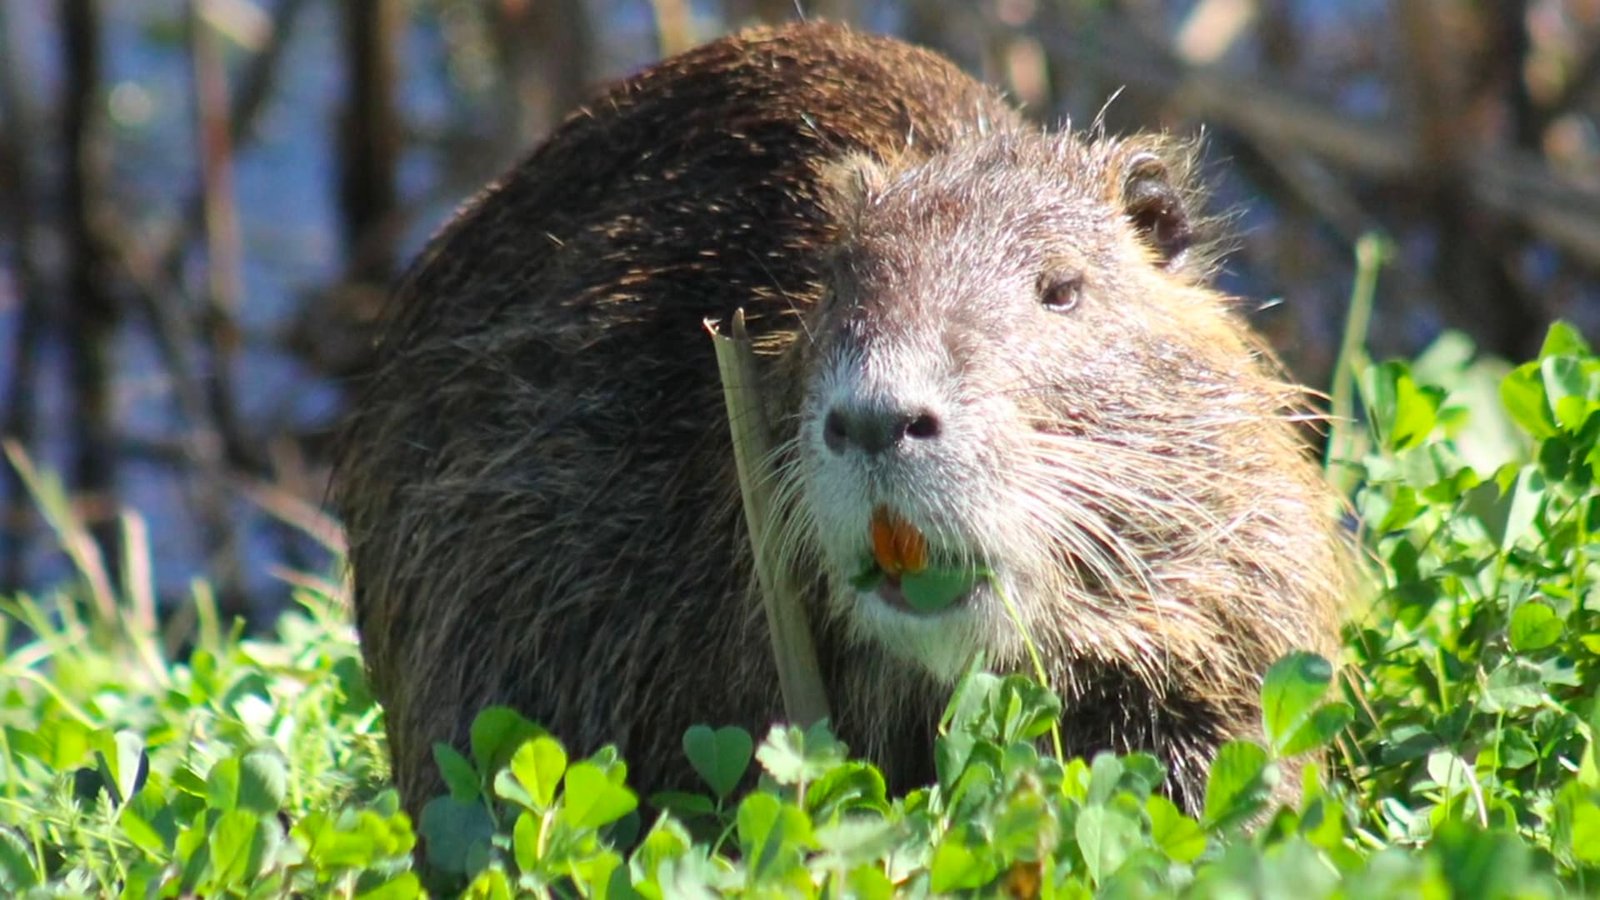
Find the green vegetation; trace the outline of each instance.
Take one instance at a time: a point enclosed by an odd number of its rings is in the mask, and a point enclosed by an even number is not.
[[[1556,326],[1537,360],[1507,371],[1449,334],[1413,363],[1351,361],[1356,377],[1335,392],[1347,409],[1359,400],[1367,425],[1333,435],[1380,582],[1349,625],[1344,677],[1318,656],[1292,655],[1273,668],[1263,684],[1265,744],[1229,743],[1214,767],[1198,821],[1155,792],[1162,770],[1148,755],[1061,761],[1039,750],[1059,702],[1031,680],[972,672],[954,695],[935,749],[939,783],[904,797],[887,797],[882,777],[820,729],[778,728],[758,742],[737,729],[693,728],[683,745],[706,789],[639,803],[614,752],[571,760],[558,741],[506,708],[479,715],[468,753],[436,750],[450,792],[431,803],[415,831],[386,784],[380,712],[365,686],[353,634],[332,586],[308,578],[270,640],[223,630],[201,584],[192,628],[158,630],[147,584],[104,585],[90,556],[77,551],[84,584],[46,601],[15,597],[4,604],[0,700],[0,896],[405,896],[466,890],[473,896],[690,897],[745,892],[760,896],[1046,896],[1537,897],[1600,893],[1600,537],[1600,360],[1571,328]],[[27,473],[65,548],[84,547],[59,489]],[[1282,808],[1269,800],[1274,783],[1303,772],[1298,800]],[[750,765],[761,771],[761,789],[740,797],[734,792]],[[428,864],[413,868],[416,833],[427,839]],[[128,520],[132,558],[139,556],[137,520]],[[1295,756],[1324,747],[1328,766]]]

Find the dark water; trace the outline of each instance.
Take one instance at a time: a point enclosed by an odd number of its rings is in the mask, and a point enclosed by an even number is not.
[[[334,2],[308,3],[288,34],[276,80],[250,135],[236,146],[233,176],[243,254],[237,320],[244,339],[231,371],[242,426],[252,440],[327,432],[337,420],[349,388],[283,349],[283,341],[308,303],[317,303],[347,265],[337,212],[337,140],[345,82],[340,10]],[[189,0],[103,0],[102,73],[109,170],[103,204],[116,210],[133,243],[151,240],[183,215],[201,177],[195,141],[192,70],[184,32]],[[517,148],[460,160],[446,148],[481,129],[486,100],[453,69],[444,31],[462,3],[413,4],[402,48],[401,115],[410,134],[397,172],[406,222],[399,255],[409,259],[463,198],[492,176]],[[24,0],[4,1],[7,66],[23,83],[25,125],[36,132],[27,162],[35,231],[29,252],[44,279],[42,291],[52,310],[60,308],[60,107],[64,72],[56,4]],[[7,405],[26,401],[35,409],[30,454],[44,468],[63,472],[69,464],[72,404],[66,373],[68,340],[56,319],[34,343],[37,374],[28,398],[14,397],[21,304],[15,266],[20,251],[9,227],[0,232],[0,396]],[[205,537],[195,519],[184,481],[165,463],[135,453],[119,455],[115,499],[149,519],[158,590],[167,598],[184,594],[193,578],[206,575]],[[125,318],[113,348],[115,428],[133,446],[174,446],[184,426],[168,373],[150,324],[123,304]],[[243,527],[243,585],[250,597],[283,598],[285,591],[269,570],[284,561],[325,571],[328,555],[241,497],[232,501],[230,513]],[[603,22],[602,58],[616,75],[649,62],[654,36],[647,4],[620,3]],[[256,47],[230,36],[259,34],[280,3],[232,0],[211,5],[223,39],[231,90]],[[23,587],[39,590],[71,575],[56,542],[37,531],[25,544],[24,584],[0,586],[0,593]],[[185,258],[184,288],[199,297],[207,273],[198,249]],[[0,559],[15,553],[8,530],[0,533]],[[316,503],[324,490],[314,483],[303,499]]]

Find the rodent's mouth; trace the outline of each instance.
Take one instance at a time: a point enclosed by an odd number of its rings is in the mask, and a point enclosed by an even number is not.
[[[890,575],[879,571],[874,583],[869,586],[859,586],[860,578],[869,576],[858,576],[857,584],[862,591],[890,608],[900,612],[921,616],[933,615],[962,606],[970,600],[981,584],[982,578],[987,576],[987,570],[974,568],[969,570],[946,569],[920,575]]]
[[[920,615],[933,615],[955,607],[967,601],[984,581],[993,576],[988,566],[973,562],[970,554],[943,553],[931,548],[918,528],[886,507],[880,506],[873,511],[871,522],[871,547],[851,585],[863,593],[875,596],[889,608]]]

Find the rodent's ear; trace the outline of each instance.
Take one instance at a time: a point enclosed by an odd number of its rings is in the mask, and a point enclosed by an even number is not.
[[[846,222],[853,221],[876,194],[880,193],[889,178],[883,163],[874,157],[864,153],[854,153],[824,163],[818,172],[817,178],[823,207],[836,218]]]
[[[1130,148],[1119,168],[1120,198],[1126,216],[1140,236],[1154,252],[1164,268],[1173,269],[1184,267],[1197,240],[1196,223],[1189,207],[1191,199],[1186,181],[1187,160],[1173,161],[1159,152],[1146,148]]]

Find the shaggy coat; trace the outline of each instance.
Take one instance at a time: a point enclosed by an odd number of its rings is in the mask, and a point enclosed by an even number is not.
[[[377,357],[343,433],[334,492],[349,534],[357,620],[373,685],[385,708],[396,781],[412,814],[442,788],[430,748],[440,740],[462,747],[481,707],[509,703],[584,753],[615,742],[642,792],[696,785],[679,744],[689,724],[738,724],[761,735],[782,709],[741,516],[716,362],[701,323],[745,309],[764,361],[765,394],[781,440],[776,531],[811,597],[815,638],[839,736],[902,788],[931,780],[933,731],[953,677],[978,650],[999,668],[1026,670],[1023,644],[994,594],[1008,592],[1066,704],[1060,725],[1068,752],[1150,750],[1168,764],[1170,793],[1192,812],[1203,799],[1203,772],[1220,741],[1258,731],[1260,673],[1290,648],[1331,649],[1345,568],[1330,495],[1295,432],[1298,397],[1226,298],[1204,286],[1209,268],[1184,147],[1150,136],[1119,140],[1040,132],[990,90],[934,54],[832,25],[803,24],[720,39],[611,87],[466,206],[417,261],[395,295]],[[945,561],[982,563],[997,577],[946,614],[921,617],[855,589],[873,504],[894,504]],[[886,444],[828,425],[830,412],[914,409],[928,428],[892,431]]]

